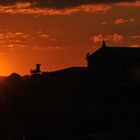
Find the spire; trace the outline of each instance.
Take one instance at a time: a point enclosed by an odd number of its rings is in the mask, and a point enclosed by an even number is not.
[[[106,43],[105,40],[103,40],[102,45],[102,47],[106,47]]]

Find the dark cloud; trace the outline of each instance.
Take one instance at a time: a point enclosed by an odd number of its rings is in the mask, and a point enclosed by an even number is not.
[[[17,2],[32,2],[36,4],[36,7],[52,8],[61,9],[71,7],[73,7],[85,4],[107,4],[111,3],[126,2],[134,2],[137,0],[0,0],[0,5],[12,5],[16,3]]]
[[[47,5],[47,7],[58,8],[62,8],[73,7],[85,4],[97,4],[106,3],[110,3],[125,2],[133,2],[137,0],[45,0],[39,1],[41,0],[36,0],[38,5],[38,6],[42,6],[46,7]]]

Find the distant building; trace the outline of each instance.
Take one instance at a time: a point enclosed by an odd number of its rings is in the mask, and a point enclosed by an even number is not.
[[[87,63],[87,67],[90,72],[103,78],[107,78],[113,80],[115,79],[120,81],[121,80],[128,81],[134,79],[140,79],[140,48],[122,47],[115,47],[107,46],[104,40],[101,48],[91,54],[88,53],[86,57]]]
[[[31,74],[40,74],[41,72],[40,68],[41,64],[36,64],[36,69],[31,70]]]
[[[71,67],[67,68],[55,71],[49,73],[58,74],[82,74],[87,73],[87,68],[85,67]]]

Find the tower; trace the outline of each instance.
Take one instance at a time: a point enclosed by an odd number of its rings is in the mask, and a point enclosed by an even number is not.
[[[41,73],[40,66],[42,64],[36,64],[36,69],[31,70],[31,74],[40,74]]]
[[[36,64],[36,73],[40,73],[41,72],[40,68],[41,64]]]

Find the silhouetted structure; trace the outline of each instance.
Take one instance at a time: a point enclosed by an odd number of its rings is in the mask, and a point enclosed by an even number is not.
[[[87,67],[70,67],[68,68],[67,68],[55,71],[49,73],[54,74],[82,74],[87,73]]]
[[[31,69],[31,74],[40,74],[41,73],[40,66],[42,64],[36,64],[36,69],[32,70]]]
[[[21,77],[18,73],[12,73],[10,76],[6,77],[4,82],[0,84],[0,129],[1,133],[0,138],[2,140],[18,140],[22,139],[31,140],[55,140],[60,138],[62,140],[101,140],[105,139],[110,140],[131,140],[138,139],[138,135],[140,130],[137,120],[140,115],[140,104],[139,99],[140,85],[140,81],[135,80],[126,80],[131,82],[120,83],[122,78],[127,79],[131,77],[131,73],[137,77],[133,76],[137,79],[140,71],[140,49],[132,48],[107,47],[104,41],[103,46],[98,50],[92,54],[87,54],[88,67],[72,67],[52,72],[42,72],[40,69],[40,64],[35,65],[37,69],[31,70],[32,76],[26,75]],[[117,80],[117,84],[113,83]]]
[[[102,47],[96,51],[91,54],[88,53],[86,57],[88,70],[92,73],[105,79],[109,79],[112,81],[116,81],[114,80],[121,81],[131,81],[133,78],[133,80],[140,79],[140,48],[122,47],[115,47],[107,46],[104,40],[102,46]]]

